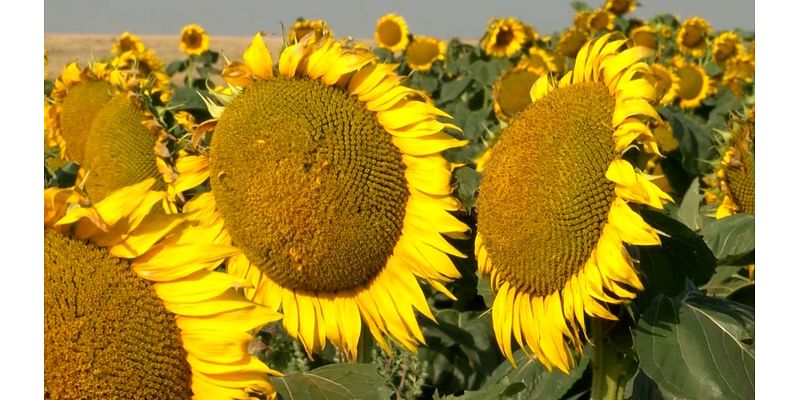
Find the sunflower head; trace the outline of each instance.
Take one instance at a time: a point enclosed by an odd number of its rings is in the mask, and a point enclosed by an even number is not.
[[[71,201],[69,196],[45,194],[46,205],[55,205],[56,213],[45,230],[45,397],[52,399],[101,398],[187,399],[194,398],[250,398],[251,394],[275,399],[275,391],[266,379],[268,373],[277,374],[246,351],[254,329],[280,318],[278,314],[248,302],[236,291],[244,282],[214,270],[217,265],[207,260],[213,254],[230,254],[231,247],[212,243],[213,232],[204,231],[182,216],[150,211],[167,194],[148,190],[155,181],[151,179],[123,189],[94,204],[67,208],[63,203]]]
[[[498,78],[493,87],[493,106],[496,116],[503,121],[510,121],[514,115],[523,110],[531,103],[529,94],[532,86],[541,74],[537,69],[532,67],[523,59],[518,65],[506,71]]]
[[[486,53],[493,57],[510,57],[516,54],[522,47],[522,45],[530,40],[529,33],[524,24],[515,18],[512,17],[508,18],[494,18],[489,21],[488,27],[480,42],[481,46]]]
[[[716,89],[715,83],[702,66],[698,64],[679,57],[672,60],[674,67],[674,78],[675,94],[679,101],[680,107],[684,109],[693,109],[699,107],[706,98],[715,93]]]
[[[180,42],[179,46],[181,51],[185,54],[190,56],[197,55],[201,55],[207,51],[208,51],[210,39],[204,28],[198,24],[190,24],[183,27],[180,34]]]
[[[732,90],[736,95],[741,96],[744,94],[743,84],[753,84],[755,72],[755,56],[749,53],[740,53],[727,60],[725,64],[725,71],[722,78],[723,84]]]
[[[627,204],[638,203],[661,209],[669,197],[624,159],[624,153],[635,145],[652,154],[659,154],[650,126],[662,123],[653,106],[657,93],[645,78],[650,68],[640,60],[651,54],[651,50],[639,47],[621,50],[627,42],[608,34],[586,44],[578,52],[574,68],[556,83],[546,76],[536,81],[529,95],[533,104],[517,114],[499,138],[485,163],[478,205],[478,230],[475,246],[479,272],[489,277],[496,294],[492,308],[493,327],[501,352],[511,360],[512,339],[533,352],[544,365],[567,371],[574,364],[567,346],[568,340],[580,352],[585,329],[584,316],[615,319],[606,304],[617,304],[633,299],[642,287],[626,245],[659,245],[659,235]]]
[[[460,206],[450,194],[451,165],[440,155],[443,150],[465,144],[446,133],[448,115],[427,102],[427,96],[399,84],[403,79],[394,72],[396,65],[379,64],[371,53],[343,48],[331,38],[312,43],[309,37],[282,50],[276,70],[260,36],[256,35],[238,67],[242,76],[252,76],[245,87],[232,89],[233,97],[225,100],[211,141],[209,154],[185,161],[194,174],[182,174],[181,180],[201,182],[210,177],[211,192],[189,202],[188,207],[208,213],[207,223],[224,231],[240,252],[226,260],[229,273],[245,278],[254,285],[244,293],[256,303],[283,310],[287,334],[299,339],[309,353],[323,349],[329,340],[349,359],[355,358],[363,321],[380,346],[387,348],[387,335],[411,350],[424,341],[413,310],[433,318],[415,278],[419,277],[450,296],[443,283],[460,276],[447,255],[464,256],[441,235],[462,236],[467,227],[449,213]]]
[[[604,9],[597,9],[588,16],[587,23],[587,27],[590,32],[595,32],[608,31],[613,30],[615,21],[616,15]]]
[[[670,67],[664,65],[659,63],[654,62],[650,65],[651,73],[647,78],[656,90],[656,97],[660,105],[668,105],[672,103],[676,96],[678,87],[677,84],[678,78]]]
[[[580,31],[586,31],[588,27],[589,23],[589,19],[593,12],[586,10],[580,10],[582,11],[577,11],[573,19],[573,23],[571,28]]]
[[[115,42],[112,46],[111,53],[117,56],[130,51],[137,53],[144,52],[145,48],[140,38],[136,35],[126,31],[121,34],[116,38]]]
[[[539,47],[533,46],[529,48],[527,57],[520,60],[520,63],[531,69],[537,73],[537,75],[542,75],[550,72],[560,74],[564,68],[564,58],[560,54],[554,53],[549,50]]]
[[[616,15],[619,16],[633,12],[636,8],[636,0],[606,0],[603,8]]]
[[[676,40],[680,51],[686,55],[696,57],[701,57],[706,52],[708,35],[711,33],[711,25],[705,19],[698,17],[694,17],[688,19],[682,23]]]
[[[562,32],[556,45],[556,52],[565,57],[569,57],[574,58],[588,39],[587,34],[583,31],[571,28]]]
[[[745,53],[745,50],[741,40],[737,33],[733,32],[723,32],[714,39],[712,43],[712,57],[717,64],[722,65],[729,59],[739,54]]]
[[[45,130],[46,142],[58,145],[62,159],[81,162],[84,158],[84,147],[91,128],[92,121],[105,104],[109,102],[113,95],[123,90],[128,83],[128,75],[118,70],[114,69],[107,63],[96,62],[82,69],[74,61],[65,66],[60,76],[55,80],[53,89],[51,93],[52,101],[46,120]]]
[[[291,26],[288,36],[288,43],[291,44],[297,43],[307,35],[309,35],[311,41],[318,41],[326,37],[332,37],[333,33],[327,24],[325,20],[307,20],[299,19]]]
[[[652,26],[644,24],[631,30],[629,37],[635,45],[649,48],[653,50],[658,50],[658,34]]]
[[[707,177],[706,181],[711,183],[711,187],[706,194],[707,199],[711,198],[717,205],[716,218],[720,219],[732,214],[741,213],[755,215],[755,119],[752,107],[749,112],[734,116],[729,123],[728,129],[722,132],[722,142],[719,148],[721,156],[715,165],[715,169],[712,176]]]
[[[377,19],[374,36],[374,40],[378,47],[386,49],[392,52],[404,51],[409,44],[409,29],[405,20],[402,16],[393,13],[389,13]]]
[[[420,71],[429,71],[436,60],[445,60],[446,46],[444,41],[430,37],[416,35],[408,46],[405,53],[408,64],[412,69]]]

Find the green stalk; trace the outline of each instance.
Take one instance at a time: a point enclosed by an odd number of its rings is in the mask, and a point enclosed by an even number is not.
[[[626,384],[632,376],[631,372],[634,366],[632,361],[614,348],[611,342],[607,332],[610,327],[609,321],[597,318],[590,318],[592,340],[594,345],[592,359],[593,370],[591,396],[592,400],[623,400]]]

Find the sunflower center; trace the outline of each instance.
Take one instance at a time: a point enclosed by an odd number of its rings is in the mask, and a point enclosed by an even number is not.
[[[211,182],[218,209],[232,238],[253,264],[282,286],[300,290],[329,292],[354,288],[367,283],[385,266],[400,236],[408,195],[401,152],[392,144],[390,136],[379,124],[374,113],[369,111],[355,98],[338,89],[314,80],[279,78],[255,83],[227,107],[216,128],[211,145]]]
[[[149,284],[134,273],[127,262],[109,255],[107,251],[81,241],[71,239],[51,230],[45,230],[45,399],[105,398],[184,399],[192,398],[191,383],[192,373],[174,315],[166,309]]]
[[[400,27],[396,22],[392,21],[388,21],[383,23],[378,31],[381,41],[385,45],[389,47],[397,45],[402,39],[402,31]]]
[[[647,30],[637,30],[632,35],[632,39],[636,45],[638,45],[657,50],[658,45],[656,36],[655,32]]]
[[[202,35],[199,31],[195,30],[191,30],[184,34],[182,39],[185,45],[189,48],[193,49],[200,48],[202,44]]]
[[[531,102],[530,95],[530,90],[537,78],[537,76],[529,71],[521,69],[510,72],[501,78],[498,88],[498,92],[496,95],[499,108],[501,112],[510,118],[528,106]]]
[[[92,122],[98,113],[111,98],[111,85],[103,81],[88,80],[80,83],[70,88],[63,101],[60,116],[60,123],[61,131],[67,147],[67,155],[73,160],[80,162],[84,160],[84,149]]]
[[[755,164],[754,153],[749,146],[744,146],[735,153],[738,157],[730,162],[726,169],[726,175],[731,194],[735,203],[740,207],[741,211],[748,214],[755,215]]]
[[[119,188],[140,182],[145,179],[158,176],[154,150],[156,139],[142,124],[145,116],[124,94],[118,94],[98,113],[93,122],[86,143],[85,166],[90,172],[85,188],[92,198],[101,199]]]
[[[509,45],[514,39],[514,33],[511,27],[502,26],[499,30],[496,36],[496,46],[503,48]]]
[[[703,86],[703,77],[702,73],[692,66],[685,66],[678,69],[676,72],[679,78],[677,94],[683,99],[692,99],[697,98],[701,94]]]
[[[579,83],[554,90],[518,114],[499,139],[486,166],[478,202],[478,227],[493,263],[503,279],[535,296],[545,296],[564,287],[567,281],[585,265],[601,234],[614,196],[614,184],[605,178],[605,172],[614,158],[611,123],[615,103],[605,86],[599,83]]]
[[[698,27],[692,26],[688,26],[685,31],[685,33],[683,37],[683,41],[685,46],[690,48],[698,46],[702,42],[703,38],[703,31]]]

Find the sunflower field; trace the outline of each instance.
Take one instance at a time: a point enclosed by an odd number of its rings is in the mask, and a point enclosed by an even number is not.
[[[751,399],[755,397],[755,33],[716,30],[703,18],[660,14],[647,20],[632,18],[635,0],[609,0],[597,10],[575,1],[573,25],[549,34],[513,17],[491,18],[473,40],[435,38],[413,30],[403,16],[389,12],[375,22],[374,38],[365,41],[337,35],[325,21],[299,19],[280,34],[281,50],[270,51],[265,33],[253,33],[243,54],[220,54],[202,25],[185,25],[176,44],[184,56],[164,61],[133,32],[119,34],[108,58],[56,66],[61,75],[44,83],[45,399],[202,399]]]

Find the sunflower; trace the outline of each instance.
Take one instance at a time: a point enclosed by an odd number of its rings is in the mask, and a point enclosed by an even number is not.
[[[155,180],[149,180],[124,188],[88,207],[74,207],[63,217],[57,214],[66,210],[65,203],[70,200],[62,188],[45,192],[45,215],[50,217],[44,233],[45,255],[45,397],[49,399],[100,398],[193,399],[240,399],[254,396],[276,398],[276,393],[266,378],[268,374],[279,375],[248,352],[248,344],[253,338],[251,331],[266,323],[280,319],[279,314],[247,301],[236,289],[248,285],[241,280],[215,270],[216,258],[234,253],[233,247],[212,243],[218,233],[192,223],[189,216],[169,215],[149,210],[167,194],[149,190]]]
[[[717,64],[722,65],[729,59],[739,54],[745,53],[744,45],[736,32],[723,32],[714,39],[712,43],[712,57]]]
[[[116,38],[115,42],[112,46],[112,54],[119,55],[131,51],[137,53],[141,53],[145,51],[145,47],[141,40],[138,36],[127,31],[125,31]]]
[[[369,53],[344,49],[330,38],[316,43],[306,39],[282,50],[276,70],[260,35],[256,35],[240,61],[227,66],[222,76],[235,77],[234,97],[224,99],[225,107],[211,106],[212,115],[219,116],[208,152],[179,159],[177,185],[188,189],[210,179],[211,192],[198,195],[185,206],[202,214],[207,224],[224,231],[239,251],[227,259],[228,273],[246,278],[254,287],[244,291],[247,297],[274,310],[283,309],[286,333],[299,339],[309,354],[324,349],[327,338],[349,359],[355,359],[363,320],[378,344],[388,351],[387,335],[413,351],[424,341],[413,310],[434,319],[415,277],[422,278],[434,288],[452,297],[443,284],[460,276],[448,255],[464,256],[441,236],[463,237],[468,228],[448,212],[461,207],[451,195],[451,166],[441,155],[441,151],[466,144],[442,131],[456,126],[438,120],[449,116],[428,103],[418,91],[399,85],[403,78],[393,72],[396,65],[381,64]]]
[[[715,86],[712,80],[705,71],[703,67],[697,64],[686,60],[682,58],[675,58],[672,63],[675,65],[674,72],[675,95],[680,99],[679,104],[682,109],[693,109],[699,107],[705,99],[715,92]]]
[[[488,277],[496,294],[492,308],[493,327],[500,350],[512,362],[512,339],[529,350],[549,369],[555,367],[566,372],[575,364],[566,342],[571,341],[578,352],[582,351],[582,337],[586,331],[584,315],[613,320],[617,317],[605,306],[630,300],[643,288],[626,245],[660,245],[659,235],[628,204],[632,202],[663,209],[662,201],[672,200],[623,158],[625,151],[637,144],[651,154],[660,154],[648,125],[663,123],[654,108],[655,90],[644,77],[648,72],[648,64],[638,61],[651,54],[652,50],[636,47],[620,51],[626,40],[610,40],[615,34],[607,34],[581,48],[573,69],[557,82],[541,76],[530,92],[532,104],[516,116],[499,138],[485,164],[477,207],[478,220],[475,246],[479,272]]]
[[[401,16],[393,13],[389,13],[379,18],[376,24],[374,39],[378,47],[386,49],[392,52],[404,51],[409,44],[409,30],[405,19]]]
[[[587,31],[589,23],[589,19],[592,14],[590,11],[584,10],[580,10],[582,11],[577,11],[573,19],[573,24],[572,29],[580,31]]]
[[[636,8],[636,0],[606,0],[603,8],[618,16],[619,16],[633,12]]]
[[[288,37],[288,43],[293,44],[301,40],[307,35],[311,34],[309,39],[312,41],[318,41],[325,37],[333,36],[333,33],[327,24],[324,20],[304,20],[300,19],[295,22],[290,29]]]
[[[587,23],[587,27],[590,32],[594,32],[609,31],[614,29],[614,22],[616,16],[612,13],[603,9],[597,9],[588,16]]]
[[[493,87],[493,107],[496,115],[500,120],[507,121],[511,120],[514,115],[523,110],[531,103],[529,93],[534,83],[541,74],[534,68],[529,66],[522,60],[518,65],[506,71],[498,78]]]
[[[656,90],[656,98],[659,105],[667,105],[672,104],[677,94],[678,86],[677,84],[678,78],[670,68],[659,63],[654,62],[650,64],[651,74],[646,78],[649,80]]]
[[[538,75],[542,75],[551,72],[559,74],[564,70],[564,60],[562,56],[543,48],[533,46],[528,49],[528,56],[520,60],[520,63],[533,70]]]
[[[587,34],[580,30],[571,28],[563,31],[556,45],[556,52],[565,57],[575,57],[584,44],[587,42],[588,38]]]
[[[678,48],[684,54],[696,57],[701,57],[705,54],[707,46],[707,38],[711,31],[711,25],[705,20],[698,17],[692,17],[683,22],[678,32],[677,39]]]
[[[744,93],[743,84],[751,84],[754,82],[755,68],[755,56],[749,53],[741,53],[727,60],[725,66],[725,71],[722,78],[723,84],[729,88],[738,96],[743,96]]]
[[[101,199],[116,190],[151,177],[159,177],[159,189],[173,180],[170,155],[165,146],[168,135],[136,94],[136,81],[130,74],[111,68],[107,63],[95,63],[81,70],[74,62],[67,65],[54,85],[53,102],[46,119],[46,143],[58,146],[62,160],[74,161],[80,164],[78,189],[93,199]],[[165,209],[175,211],[176,193],[171,189],[170,202],[164,203]]]
[[[489,21],[488,27],[481,40],[480,45],[486,53],[493,57],[510,57],[516,54],[522,47],[522,45],[530,40],[529,34],[525,27],[526,26],[515,18],[511,17],[509,18],[494,18]]]
[[[423,36],[414,36],[413,39],[406,49],[406,59],[408,64],[412,69],[420,71],[429,71],[436,60],[445,60],[446,47],[445,43],[441,40],[435,38]]]
[[[190,56],[197,55],[201,55],[207,51],[208,51],[210,39],[204,28],[198,24],[189,24],[182,28],[180,36],[180,50],[185,54]]]
[[[719,219],[738,213],[746,213],[755,216],[755,131],[754,114],[746,116],[735,116],[729,124],[729,129],[722,132],[723,140],[720,149],[721,159],[716,163],[714,176],[707,179],[712,185],[711,198],[720,199],[715,216]]]
[[[658,50],[658,34],[652,26],[644,24],[631,30],[629,37],[635,45],[639,46],[643,46],[649,48],[653,50]]]

